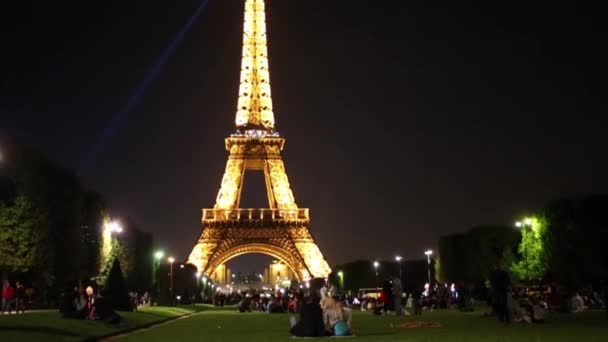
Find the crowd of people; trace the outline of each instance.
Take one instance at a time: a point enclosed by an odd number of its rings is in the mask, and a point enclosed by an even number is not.
[[[352,334],[352,310],[349,306],[346,298],[338,296],[335,287],[326,285],[316,290],[308,289],[293,289],[289,290],[281,289],[277,290],[273,293],[251,291],[247,292],[226,294],[218,292],[214,297],[214,305],[219,306],[230,304],[235,304],[238,311],[242,313],[256,311],[266,312],[270,314],[281,313],[299,314],[299,319],[294,315],[290,316],[291,334],[298,337],[345,336]]]
[[[32,289],[26,289],[24,285],[19,281],[16,282],[14,287],[9,281],[4,281],[2,292],[2,314],[11,314],[13,307],[16,314],[25,313],[26,308],[31,304],[31,297],[33,293]]]
[[[81,285],[76,285],[70,290],[65,292],[62,296],[59,309],[61,315],[65,318],[77,319],[98,320],[113,324],[118,324],[122,322],[122,317],[115,312],[112,307],[112,302],[110,294],[104,291],[97,293],[92,286],[85,287]]]

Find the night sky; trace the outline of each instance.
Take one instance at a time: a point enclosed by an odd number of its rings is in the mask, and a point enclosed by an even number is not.
[[[287,139],[283,156],[298,206],[311,208],[311,231],[331,265],[362,258],[390,258],[397,252],[409,259],[423,257],[442,234],[461,231],[482,223],[510,224],[522,215],[556,197],[608,191],[608,146],[605,66],[606,28],[598,9],[581,1],[562,7],[555,2],[494,2],[428,1],[266,0],[271,82],[278,131]],[[0,6],[0,141],[9,138],[35,145],[60,164],[75,171],[163,51],[199,5],[200,0],[113,1],[3,2]],[[131,216],[142,229],[153,233],[157,242],[179,258],[186,258],[201,232],[200,208],[213,206],[227,158],[223,138],[233,132],[240,66],[243,0],[212,0],[137,104],[121,122],[82,176],[85,186],[103,193],[111,201],[115,217]],[[267,206],[261,177],[251,177],[245,186],[243,207]],[[237,270],[250,269],[256,258],[243,259]]]

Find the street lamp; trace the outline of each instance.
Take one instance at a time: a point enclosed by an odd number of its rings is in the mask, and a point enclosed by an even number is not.
[[[202,276],[201,281],[202,279],[203,285],[203,293],[204,295],[203,300],[203,304],[205,301],[206,293],[208,278],[206,276]],[[211,282],[210,280],[209,282]],[[213,288],[212,286],[211,288]]]
[[[202,279],[201,276],[202,275],[201,272],[197,271],[195,274],[196,286],[196,291],[198,291],[200,287],[200,283]]]
[[[172,257],[170,257],[169,256],[168,261],[170,264],[170,290],[171,300],[171,304],[173,304],[174,297],[173,284],[173,264],[175,261],[176,260]]]
[[[343,286],[344,288],[344,275],[343,271],[340,271],[336,274],[339,276],[340,280],[340,291],[344,291]]]
[[[429,249],[430,250],[426,250],[424,253],[427,257],[427,262],[428,268],[427,272],[428,276],[428,280],[429,286],[431,283],[431,266],[430,257],[433,253],[433,251]]]
[[[399,279],[401,282],[402,278],[402,256],[396,254],[395,259],[399,264]]]
[[[107,228],[110,233],[121,233],[123,230],[122,226],[116,221],[112,221],[108,223],[106,228]]]
[[[378,261],[374,261],[373,264],[374,270],[375,268],[376,284],[378,281],[378,269],[379,265],[380,265]]]
[[[515,226],[518,228],[522,228],[523,229],[527,227],[532,228],[533,223],[533,219],[528,217],[526,218],[524,218],[523,221],[519,221],[515,222]]]
[[[164,252],[161,250],[159,250],[154,253],[154,257],[156,261],[156,276],[155,274],[156,282],[156,295],[160,300],[160,264],[161,260],[164,256]]]

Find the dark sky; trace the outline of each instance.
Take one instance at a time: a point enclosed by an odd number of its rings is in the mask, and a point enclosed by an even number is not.
[[[434,247],[439,236],[483,223],[511,224],[517,217],[555,197],[608,191],[608,147],[605,67],[606,31],[599,9],[578,1],[559,8],[556,2],[485,1],[476,4],[456,1],[267,0],[271,82],[278,130],[287,140],[283,156],[298,205],[311,208],[313,234],[331,265],[359,258],[391,257],[398,252],[408,258],[418,258],[426,248]],[[199,0],[103,1],[3,2],[0,6],[0,140],[8,137],[36,145],[60,164],[75,170],[156,60],[198,6]],[[212,0],[136,107],[128,115],[83,177],[85,185],[108,196],[116,216],[131,215],[143,229],[154,233],[157,242],[184,259],[201,233],[200,209],[214,204],[225,164],[224,137],[233,131],[240,65],[243,0]],[[251,206],[259,206],[260,196],[250,195]],[[245,191],[253,192],[264,187],[246,184]]]

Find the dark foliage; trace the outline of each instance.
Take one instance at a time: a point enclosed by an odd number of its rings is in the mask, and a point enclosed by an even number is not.
[[[102,295],[108,299],[113,309],[123,311],[131,311],[132,309],[128,288],[122,272],[119,260],[115,259],[113,263]]]

